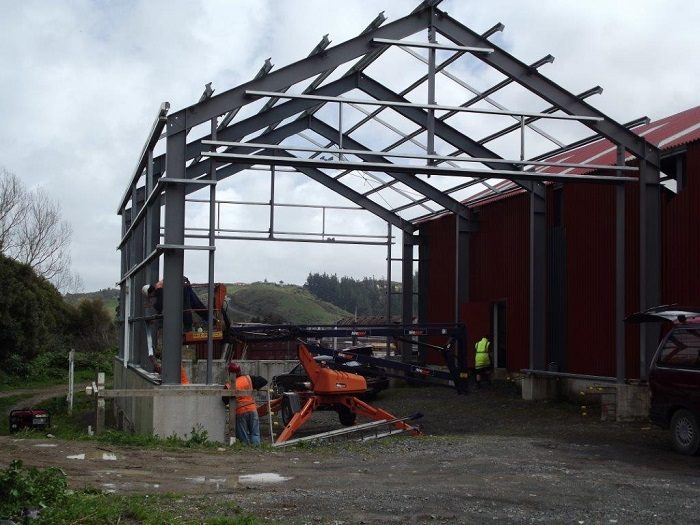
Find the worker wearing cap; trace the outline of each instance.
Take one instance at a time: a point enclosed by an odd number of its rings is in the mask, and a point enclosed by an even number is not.
[[[236,438],[245,444],[257,445],[261,444],[259,425],[259,420],[255,400],[251,394],[236,395]],[[235,376],[235,389],[238,391],[248,391],[257,390],[263,387],[267,384],[267,380],[260,376],[243,375],[240,366],[235,363],[230,363],[228,367],[228,371]]]
[[[482,378],[489,382],[489,378],[488,376],[491,365],[490,346],[490,342],[486,336],[485,336],[475,344],[475,368],[477,372],[477,381],[480,381]]]

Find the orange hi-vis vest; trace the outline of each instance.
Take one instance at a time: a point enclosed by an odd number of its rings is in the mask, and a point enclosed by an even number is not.
[[[236,397],[237,401],[236,410],[236,414],[238,415],[258,410],[257,409],[254,398],[250,395],[240,395]],[[251,391],[253,388],[251,377],[247,375],[243,375],[236,378],[235,386],[236,390],[244,390]]]

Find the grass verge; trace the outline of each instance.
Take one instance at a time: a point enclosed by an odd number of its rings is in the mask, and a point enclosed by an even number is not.
[[[217,498],[201,496],[157,495],[144,495],[124,496],[86,491],[70,494],[61,505],[54,508],[48,508],[41,512],[36,525],[65,525],[79,523],[83,525],[99,525],[103,524],[146,525],[255,525],[261,523],[255,517],[242,511],[235,503]]]

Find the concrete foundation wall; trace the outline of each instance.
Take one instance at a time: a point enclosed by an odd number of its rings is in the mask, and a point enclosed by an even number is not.
[[[183,365],[191,381],[191,385],[159,385],[153,381],[149,373],[138,367],[124,367],[122,361],[117,358],[114,363],[114,389],[154,389],[160,392],[152,396],[140,396],[115,398],[115,411],[120,428],[131,432],[154,434],[163,438],[175,435],[187,439],[194,429],[198,431],[206,430],[210,441],[225,442],[225,411],[220,396],[207,394],[208,390],[219,392],[228,377],[224,360],[214,360],[213,365],[213,385],[205,385],[206,377],[206,360],[199,360],[195,363],[187,360],[183,361]],[[299,361],[271,360],[250,361],[237,361],[245,374],[264,376],[270,382],[275,375],[288,373]],[[162,393],[166,390],[170,390],[166,396]]]
[[[650,403],[648,386],[636,384],[620,384],[583,379],[527,375],[522,378],[522,397],[526,400],[564,399],[583,406],[601,406],[601,420],[631,421],[648,418]]]
[[[115,398],[114,403],[118,426],[121,429],[137,433],[153,433],[153,397],[134,397],[132,398]],[[131,368],[125,368],[121,359],[115,358],[114,365],[114,389],[151,389],[157,386],[142,374]]]

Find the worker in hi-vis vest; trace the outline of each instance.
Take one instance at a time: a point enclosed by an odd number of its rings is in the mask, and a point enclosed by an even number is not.
[[[259,419],[255,400],[251,393],[236,396],[236,438],[244,444],[257,445],[261,444],[259,425]],[[240,366],[235,363],[228,364],[228,370],[235,378],[235,389],[239,391],[248,391],[257,390],[264,387],[267,383],[266,379],[259,376],[242,374]],[[231,385],[227,383],[224,389],[230,389]]]
[[[481,382],[481,379],[489,380],[489,373],[491,366],[490,345],[490,341],[485,336],[475,344],[475,368],[477,372],[477,382]]]

